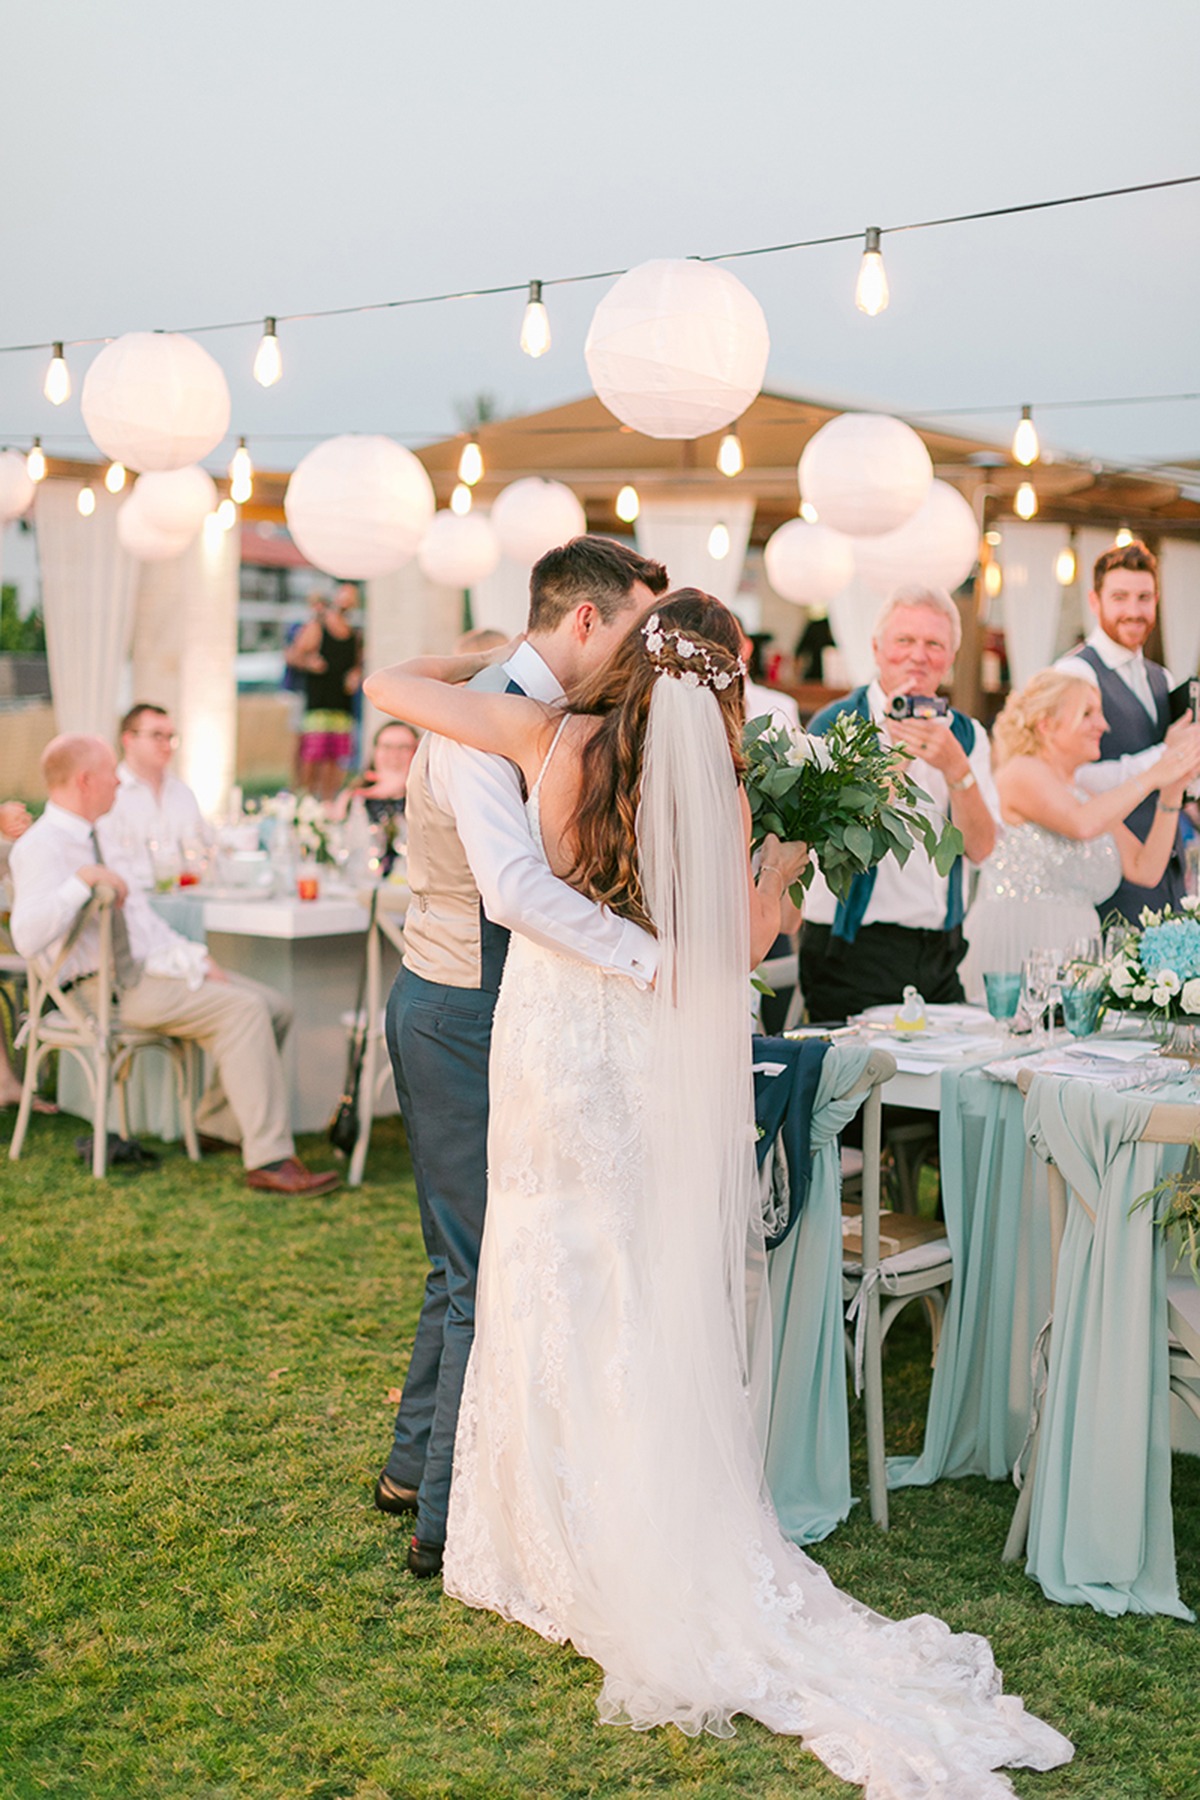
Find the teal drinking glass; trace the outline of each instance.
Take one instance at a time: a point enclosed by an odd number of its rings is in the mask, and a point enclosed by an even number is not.
[[[1021,995],[1022,977],[1019,972],[1013,973],[989,971],[983,974],[988,1011],[995,1020],[1002,1021],[1012,1018],[1016,1013]]]

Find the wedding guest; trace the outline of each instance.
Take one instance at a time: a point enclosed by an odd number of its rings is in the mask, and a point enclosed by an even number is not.
[[[1124,546],[1114,546],[1097,558],[1088,603],[1097,623],[1083,644],[1056,665],[1060,670],[1091,680],[1100,690],[1105,726],[1098,759],[1082,766],[1077,775],[1079,785],[1091,793],[1103,793],[1157,762],[1167,747],[1200,743],[1200,726],[1187,717],[1170,724],[1169,693],[1174,684],[1166,669],[1144,656],[1144,646],[1156,623],[1158,600],[1158,561],[1142,542],[1135,540]],[[1146,905],[1156,910],[1167,904],[1178,904],[1185,891],[1183,845],[1178,829],[1166,866],[1156,881],[1148,884],[1123,877],[1100,905],[1101,916],[1114,909],[1133,922]],[[1145,841],[1157,820],[1152,789],[1123,821],[1138,839]]]
[[[513,763],[426,733],[414,757],[407,790],[408,871],[413,900],[405,922],[405,957],[387,1008],[387,1037],[413,1164],[430,1272],[388,1458],[375,1486],[375,1505],[383,1512],[416,1514],[416,1532],[407,1557],[410,1573],[427,1578],[441,1569],[455,1435],[464,1377],[474,1333],[475,1293],[487,1187],[488,1072],[492,1019],[512,926],[571,957],[648,983],[656,966],[656,943],[646,932],[556,879],[531,834],[520,777]],[[532,568],[528,636],[505,662],[484,670],[475,683],[556,704],[583,675],[598,668],[666,584],[666,569],[612,540],[585,535],[545,554]],[[389,710],[386,672],[369,677],[365,694],[380,710]]]
[[[360,797],[364,800],[367,815],[372,823],[381,823],[404,814],[409,774],[419,739],[417,729],[401,720],[389,720],[378,728],[373,738],[371,764],[335,798],[329,809],[331,819],[338,823],[345,818],[353,799]]]
[[[120,725],[121,760],[117,770],[119,786],[115,803],[101,830],[131,866],[139,886],[149,892],[155,885],[152,845],[177,853],[188,842],[203,845],[212,839],[193,789],[171,771],[170,765],[179,740],[169,713],[160,705],[140,701],[125,714]]]
[[[800,946],[800,978],[811,1020],[838,1020],[872,1005],[900,1002],[906,985],[914,985],[928,1003],[954,1003],[964,999],[957,968],[963,957],[964,873],[960,857],[947,877],[939,875],[930,857],[918,843],[903,866],[890,855],[872,872],[855,878],[848,901],[838,903],[818,872],[807,894]],[[938,826],[948,817],[963,835],[965,860],[981,864],[994,848],[999,805],[992,779],[988,738],[981,723],[953,710],[940,717],[895,719],[891,702],[905,696],[934,696],[949,679],[962,634],[957,606],[943,590],[915,586],[897,591],[879,613],[872,640],[877,670],[876,679],[816,714],[808,730],[822,736],[840,713],[851,712],[874,721],[886,739],[911,753],[910,776],[930,797],[928,810]]]
[[[296,1156],[288,1118],[288,1091],[279,1049],[293,1017],[281,994],[256,982],[227,974],[214,963],[203,946],[177,935],[157,916],[126,863],[101,859],[94,827],[112,807],[118,788],[116,757],[110,747],[97,737],[67,735],[54,738],[41,756],[48,803],[42,815],[15,844],[11,859],[15,892],[11,926],[14,944],[22,956],[56,958],[73,924],[99,885],[112,888],[119,904],[113,920],[114,970],[123,1024],[197,1041],[206,1052],[215,1071],[196,1114],[205,1145],[214,1149],[240,1147],[249,1187],[283,1195],[312,1196],[337,1187],[340,1176],[310,1172]],[[86,924],[61,965],[59,980],[77,991],[85,1008],[94,1001],[99,957],[99,929],[94,921]]]
[[[6,877],[11,845],[28,830],[33,821],[26,807],[19,801],[0,801],[0,881]],[[4,1038],[0,1034],[0,1107],[16,1105],[20,1099],[22,1084],[11,1064]],[[58,1109],[38,1096],[34,1101],[35,1110],[52,1113]]]
[[[305,623],[284,656],[288,665],[305,673],[305,710],[300,748],[301,783],[325,802],[335,797],[354,752],[354,700],[362,681],[362,649],[360,636],[350,623],[349,614],[359,602],[357,586],[347,582],[339,587],[332,601],[322,603],[312,619]]]
[[[1097,759],[1107,727],[1095,681],[1055,668],[1036,674],[1021,692],[1010,696],[994,727],[994,746],[1003,829],[997,847],[980,872],[978,888],[964,925],[969,947],[962,978],[969,1000],[984,1000],[984,971],[1017,972],[1035,947],[1069,952],[1074,940],[1097,935],[1118,877],[1150,889],[1161,877],[1173,852],[1184,785],[1200,768],[1200,746],[1189,737],[1166,748],[1156,760],[1117,785],[1091,797],[1083,791],[1079,772]],[[1120,821],[1149,799],[1153,818],[1144,839]]]

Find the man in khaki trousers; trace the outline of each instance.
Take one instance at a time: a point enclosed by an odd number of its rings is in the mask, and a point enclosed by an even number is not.
[[[288,1118],[288,1099],[279,1048],[292,1020],[284,998],[262,984],[229,976],[212,962],[205,949],[170,930],[120,870],[103,861],[94,826],[111,808],[118,787],[114,751],[98,737],[68,735],[55,738],[42,755],[42,769],[49,798],[44,814],[15,844],[10,863],[15,892],[10,931],[20,955],[53,958],[96,885],[112,887],[120,904],[113,923],[113,949],[120,1015],[126,1025],[163,1032],[200,1043],[214,1065],[215,1075],[196,1115],[209,1147],[240,1146],[249,1187],[287,1195],[317,1195],[338,1186],[339,1175],[311,1173],[296,1156]],[[60,986],[78,988],[85,1006],[95,985],[99,954],[98,926],[90,924],[79,934],[59,972]]]

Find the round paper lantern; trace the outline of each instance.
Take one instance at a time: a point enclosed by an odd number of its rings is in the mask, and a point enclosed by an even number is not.
[[[288,528],[301,553],[318,568],[343,580],[370,579],[396,570],[413,556],[434,514],[435,496],[428,474],[415,455],[386,436],[344,435],[324,441],[302,459],[288,482],[284,505]]]
[[[216,509],[218,502],[217,488],[211,476],[203,468],[194,465],[178,470],[143,474],[136,483],[132,498],[137,510],[146,523],[168,536],[194,536],[207,516]]]
[[[195,538],[196,531],[193,527],[182,533],[166,533],[145,518],[132,495],[117,511],[116,528],[118,540],[124,549],[138,561],[146,562],[166,560],[180,555]]]
[[[0,527],[26,512],[35,495],[36,485],[29,476],[25,456],[10,450],[4,450],[0,455]]]
[[[471,588],[495,571],[501,557],[501,546],[488,519],[475,511],[461,517],[447,509],[437,513],[428,528],[417,552],[418,564],[427,578],[437,584],[455,588]]]
[[[764,558],[768,580],[773,590],[782,598],[800,604],[826,605],[849,585],[855,574],[855,555],[850,541],[840,533],[820,524],[810,524],[799,518],[788,521],[774,532],[765,545]]]
[[[883,535],[856,539],[853,554],[858,572],[875,591],[885,595],[904,585],[917,584],[953,591],[971,574],[979,555],[979,528],[970,504],[954,487],[935,479],[923,505],[902,527]]]
[[[498,494],[491,508],[490,522],[504,554],[518,563],[532,564],[548,550],[586,532],[586,517],[582,506],[571,489],[561,483],[538,477],[527,477],[510,484]]]
[[[180,334],[135,332],[120,337],[101,351],[85,375],[81,397],[82,417],[93,440],[105,455],[137,471],[177,470],[204,458],[228,432],[231,407],[229,391],[223,371],[210,354],[191,338]]]
[[[691,439],[721,429],[737,419],[762,388],[769,347],[768,329],[760,304],[739,279],[716,265],[689,260],[658,259],[644,263],[622,275],[596,307],[585,344],[587,369],[598,397],[617,418],[640,433],[659,439]]]
[[[934,475],[929,454],[918,434],[900,420],[884,415],[845,413],[826,422],[806,445],[799,462],[800,489],[806,502],[814,506],[821,523],[851,536],[871,536],[893,531],[912,517],[926,499]]]

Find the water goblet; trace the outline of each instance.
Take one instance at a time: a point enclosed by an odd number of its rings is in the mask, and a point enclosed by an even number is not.
[[[1014,1018],[1020,1001],[1022,989],[1022,976],[1020,972],[984,971],[983,976],[987,1008],[992,1018],[1001,1023]]]
[[[1063,989],[1062,1002],[1065,1026],[1072,1037],[1079,1038],[1089,1036],[1097,1030],[1103,1005],[1104,991],[1102,986],[1089,984],[1085,981],[1079,981]]]

